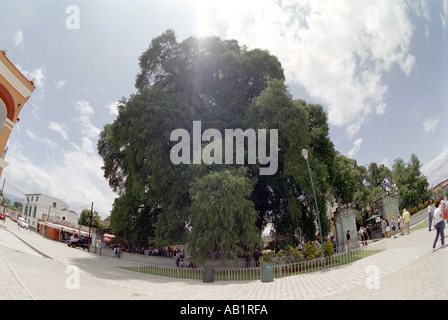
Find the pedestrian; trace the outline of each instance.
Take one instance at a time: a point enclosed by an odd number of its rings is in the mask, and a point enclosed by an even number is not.
[[[403,209],[403,218],[404,228],[407,230],[407,234],[410,234],[410,225],[409,227],[410,221],[410,213],[405,209]]]
[[[367,245],[367,236],[365,228],[362,226],[361,225],[359,233],[361,242],[363,246]]]
[[[431,203],[431,201],[429,201],[428,210],[428,214],[429,226],[429,230],[427,231],[431,231],[431,227],[433,218],[433,211]]]
[[[280,248],[278,244],[277,243],[275,250],[275,254],[277,254],[280,250]]]
[[[386,220],[386,230],[387,238],[390,238],[390,228],[388,220]]]
[[[250,253],[248,250],[246,253],[246,268],[250,268]]]
[[[440,205],[441,199],[437,200],[435,204],[434,219],[434,225],[437,231],[435,239],[433,245],[433,251],[435,251],[435,247],[438,239],[440,235],[441,241],[441,245],[443,248],[445,244],[444,239],[444,232],[445,224],[441,206]]]
[[[336,251],[336,243],[333,236],[330,238],[331,243],[332,241],[333,247]]]
[[[402,217],[399,213],[398,211],[398,221],[397,219],[398,226],[398,230],[400,230],[400,235],[403,235],[402,224]]]
[[[259,250],[257,248],[254,254],[255,266],[258,267],[260,266],[259,260],[260,256]]]
[[[362,245],[364,245],[364,239],[363,230],[362,226],[361,226],[358,232],[359,238],[360,242],[361,240]]]
[[[391,219],[391,224],[392,234],[395,239],[396,237],[396,226],[395,219],[393,216]]]
[[[382,220],[381,226],[382,224],[382,229],[383,237],[387,237],[387,232],[386,228],[387,226],[387,222],[384,220]]]
[[[348,230],[346,234],[346,237],[348,245],[348,250],[352,249],[351,248],[351,241],[350,230]]]
[[[180,265],[181,253],[179,250],[178,253],[176,255],[176,267],[180,268],[179,267]]]
[[[445,221],[446,223],[448,219],[448,211],[447,204],[445,200],[441,199],[440,207],[442,211],[443,217]]]

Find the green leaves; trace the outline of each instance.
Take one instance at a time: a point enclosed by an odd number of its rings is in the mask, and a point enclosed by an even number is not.
[[[205,259],[209,253],[221,251],[228,253],[234,257],[241,256],[244,250],[253,250],[261,246],[260,231],[256,228],[255,223],[257,216],[253,203],[248,199],[253,189],[253,184],[247,176],[247,169],[243,167],[237,169],[227,169],[222,171],[212,172],[196,180],[192,185],[190,189],[192,219],[191,220],[191,231],[188,239],[195,260],[200,261]]]
[[[417,207],[419,203],[423,203],[430,198],[430,194],[428,191],[429,184],[426,177],[422,174],[420,170],[422,166],[418,158],[415,154],[412,154],[410,160],[407,164],[400,158],[396,159],[393,166],[393,177],[395,184],[398,188],[399,192],[401,208],[406,208]]]
[[[188,242],[199,259],[216,250],[228,251],[237,256],[244,250],[252,250],[260,246],[260,231],[267,223],[273,223],[278,236],[295,244],[302,240],[315,239],[316,231],[314,202],[306,164],[300,152],[304,148],[310,149],[310,164],[315,182],[319,207],[325,234],[329,226],[325,216],[325,200],[332,182],[335,153],[333,145],[330,141],[326,113],[321,106],[293,100],[286,85],[282,67],[277,58],[265,50],[241,48],[235,40],[221,40],[215,37],[199,39],[193,36],[179,43],[173,30],[168,30],[153,40],[139,59],[140,71],[136,78],[137,92],[121,102],[117,119],[111,124],[105,126],[98,143],[98,150],[104,161],[104,174],[110,185],[119,194],[110,217],[114,232],[125,240],[164,246]],[[171,147],[170,134],[175,129],[186,129],[191,135],[193,121],[201,121],[203,129],[214,128],[223,134],[225,129],[278,129],[278,170],[274,176],[259,176],[258,171],[260,164],[208,165],[174,165],[170,160]]]

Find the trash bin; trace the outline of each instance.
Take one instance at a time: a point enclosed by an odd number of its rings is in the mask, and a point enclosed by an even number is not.
[[[208,266],[204,266],[203,271],[203,282],[208,283],[214,282],[214,270],[213,266],[209,265]]]
[[[274,265],[272,264],[262,264],[261,267],[261,281],[264,282],[272,282],[274,279]]]

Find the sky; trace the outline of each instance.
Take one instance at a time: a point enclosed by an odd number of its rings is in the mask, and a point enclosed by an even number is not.
[[[331,138],[337,151],[365,166],[373,162],[391,167],[398,157],[408,162],[412,154],[416,154],[422,165],[421,169],[432,187],[448,176],[448,0],[234,0],[224,1],[202,0],[70,0],[0,0],[0,50],[8,49],[7,56],[36,87],[9,139],[6,159],[9,163],[0,180],[5,180],[4,195],[23,200],[25,193],[42,193],[57,197],[66,202],[78,213],[94,204],[94,209],[104,218],[109,215],[115,196],[103,175],[101,158],[96,147],[99,135],[105,124],[113,122],[117,115],[116,107],[119,100],[136,92],[134,85],[136,76],[139,71],[138,58],[148,47],[152,39],[173,28],[179,42],[191,36],[217,36],[223,39],[234,39],[249,49],[261,48],[278,57],[284,69],[286,81],[293,98],[322,105],[328,113]]]

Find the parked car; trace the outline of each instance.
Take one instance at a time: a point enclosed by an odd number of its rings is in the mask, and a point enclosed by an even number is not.
[[[0,220],[6,221],[4,220],[6,220],[6,215],[5,214],[0,212]]]
[[[79,247],[84,249],[87,248],[88,245],[85,240],[84,242],[82,239],[77,238],[73,238],[66,241],[67,245],[70,247]]]
[[[29,227],[24,218],[20,217],[18,217],[17,222],[19,226],[23,228],[28,229]]]

